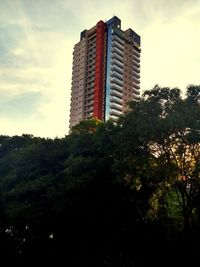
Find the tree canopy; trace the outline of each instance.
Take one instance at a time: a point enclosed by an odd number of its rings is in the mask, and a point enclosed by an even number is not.
[[[160,261],[153,256],[153,252],[164,256],[167,250],[169,257],[161,266],[168,266],[174,256],[178,264],[188,262],[191,266],[191,260],[195,260],[195,252],[199,239],[200,213],[200,101],[200,86],[189,85],[184,98],[178,88],[161,87],[157,85],[150,90],[145,91],[138,101],[131,102],[129,111],[116,122],[108,121],[104,123],[94,119],[81,122],[73,128],[67,137],[52,139],[36,137],[31,135],[13,136],[0,136],[0,245],[3,257],[9,261],[13,260],[26,266],[32,258],[34,263],[41,261],[45,264],[64,260],[67,266],[147,266],[151,263],[160,267]],[[178,247],[177,254],[186,251],[185,244],[192,241],[189,253],[194,256],[190,259],[175,257],[173,248]]]

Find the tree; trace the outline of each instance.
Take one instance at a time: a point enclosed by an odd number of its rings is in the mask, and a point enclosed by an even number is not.
[[[147,158],[149,174],[143,172],[142,185],[147,178],[158,191],[152,195],[153,207],[157,207],[155,200],[156,195],[163,199],[163,194],[160,193],[162,187],[165,194],[169,188],[175,188],[179,202],[181,206],[184,219],[184,227],[187,229],[194,226],[194,215],[199,208],[197,204],[200,195],[199,186],[200,133],[199,115],[200,117],[199,94],[200,87],[196,86],[189,86],[187,90],[187,97],[182,99],[179,88],[162,88],[156,85],[153,89],[145,92],[139,101],[131,103],[132,111],[122,120],[123,138],[127,135],[127,147],[126,152],[130,153],[134,143],[138,143],[138,148],[143,150],[142,155],[148,153],[152,156]],[[130,166],[135,169],[141,165],[133,162]],[[131,172],[137,177],[138,173]],[[145,165],[143,161],[142,165],[144,170]]]

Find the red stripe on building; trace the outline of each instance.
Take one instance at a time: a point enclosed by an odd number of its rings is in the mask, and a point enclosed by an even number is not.
[[[95,71],[95,75],[94,94],[94,102],[93,117],[102,120],[103,112],[102,113],[103,107],[103,91],[104,83],[103,85],[104,71],[104,42],[105,28],[105,24],[102,20],[97,23],[96,40],[96,54]]]

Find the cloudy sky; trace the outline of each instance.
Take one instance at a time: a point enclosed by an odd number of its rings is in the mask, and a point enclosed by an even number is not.
[[[32,134],[36,136],[51,137],[62,137],[68,134],[69,117],[73,45],[79,41],[79,35],[82,30],[91,28],[100,20],[109,20],[114,14],[122,20],[122,29],[124,30],[130,27],[141,35],[141,91],[152,88],[156,83],[161,86],[178,87],[184,92],[188,84],[200,84],[200,0],[100,0],[0,0],[0,134],[11,135]]]

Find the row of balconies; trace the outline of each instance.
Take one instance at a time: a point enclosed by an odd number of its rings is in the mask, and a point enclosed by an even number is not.
[[[133,65],[133,71],[134,75],[133,75],[134,77],[136,73],[138,77],[140,77],[139,73],[140,75],[140,69],[136,67]]]
[[[110,72],[111,77],[115,77],[119,79],[121,81],[123,81],[123,74],[121,74],[118,72],[114,70],[111,70],[111,74]]]
[[[114,96],[119,98],[122,99],[122,92],[120,92],[116,90],[113,88],[112,88],[110,92],[111,97],[113,97]]]
[[[135,82],[135,84],[140,84],[140,68],[138,71],[133,68],[133,75],[132,79],[133,77],[133,82]]]
[[[140,92],[138,91],[133,91],[132,95],[134,96],[132,97],[136,97],[135,98],[140,96]]]
[[[91,93],[92,92],[87,92],[85,95],[85,101],[93,101],[94,100],[94,96],[93,92]]]
[[[95,68],[94,67],[88,68],[90,67],[87,67],[86,72],[86,76],[90,76],[92,73],[92,76],[95,72]]]
[[[89,106],[85,106],[85,112],[89,112],[93,111],[93,105]]]
[[[133,93],[132,95],[135,100],[139,99],[139,94],[137,94]]]
[[[94,82],[95,81],[91,82],[90,81],[86,83],[86,85],[87,89],[94,88]]]
[[[94,76],[91,80],[89,79],[86,80],[85,85],[86,89],[89,89],[94,88]]]
[[[110,102],[114,102],[119,104],[122,105],[122,99],[123,98],[119,97],[112,95],[110,98]]]
[[[133,78],[133,82],[136,84],[140,84],[140,80],[138,79],[134,76]]]
[[[117,78],[118,77],[112,76],[111,77],[110,81],[112,85],[113,84],[121,87],[123,86],[123,81],[122,80]]]
[[[90,52],[86,54],[88,60],[88,58],[93,58],[94,57],[95,58],[96,57],[96,53],[95,50],[92,52]]]
[[[118,92],[122,93],[123,89],[122,85],[119,85],[115,83],[111,83],[113,82],[111,80],[110,88],[118,91]]]
[[[86,69],[86,76],[88,72],[89,73],[96,71],[95,70],[95,66],[93,65],[89,66],[87,66]]]
[[[94,59],[90,60],[92,59],[88,60],[87,60],[85,65],[84,68],[86,65],[86,69],[93,68],[95,67],[95,64],[96,60]]]
[[[93,88],[90,89],[86,88],[85,93],[85,99],[88,98],[86,99],[92,98],[92,100],[94,96],[94,92]]]
[[[110,107],[110,112],[109,112],[112,117],[113,115],[116,116],[120,116],[122,113],[122,111],[119,111],[115,109],[111,109]]]
[[[87,110],[84,114],[84,119],[91,119],[93,116],[93,111],[91,112],[87,112]]]
[[[115,65],[119,68],[123,69],[123,63],[116,58],[111,58],[111,65]]]
[[[116,104],[118,103],[111,102],[110,104],[110,108],[113,109],[117,110],[118,111],[122,111],[122,105]]]
[[[109,118],[115,121],[117,121],[119,117],[119,116],[114,115],[110,115]]]
[[[139,64],[135,61],[133,61],[133,65],[138,68],[140,68],[140,64]]]
[[[133,47],[133,53],[136,57],[140,58],[140,52],[139,52],[135,49]]]
[[[139,57],[134,54],[133,55],[133,59],[138,63],[140,63],[140,57]]]
[[[134,82],[133,83],[133,87],[137,89],[140,89],[140,86]]]
[[[93,33],[92,35],[88,37],[88,43],[89,45],[95,43],[96,43],[96,33]]]
[[[94,47],[96,46],[92,47],[87,50],[87,54],[91,54],[96,53],[96,47]]]
[[[86,64],[90,63],[96,60],[96,56],[94,55],[87,55],[87,57]]]
[[[110,94],[111,97],[115,96],[113,97],[117,97],[121,99],[122,99],[122,93],[114,89],[111,89]]]
[[[116,53],[120,56],[123,57],[123,51],[121,51],[121,50],[116,47],[118,46],[113,46],[111,50],[111,52],[115,52]]]
[[[122,44],[121,44],[115,40],[114,40],[112,44],[113,46],[118,48],[122,53],[124,49],[124,48]]]
[[[96,48],[94,46],[94,48],[87,50],[87,55],[91,55],[96,54]]]
[[[134,72],[133,73],[133,77],[137,78],[135,79],[140,79],[140,75],[138,73]]]
[[[91,79],[87,79],[85,83],[85,86],[86,90],[89,89],[90,89],[90,90],[94,88],[94,76],[93,79],[89,80]]]
[[[112,41],[116,41],[117,43],[123,47],[123,43],[124,43],[122,39],[120,39],[117,35],[113,35],[112,40]]]
[[[116,59],[123,64],[123,57],[114,52],[111,54],[111,59]]]
[[[95,64],[95,58],[91,58],[93,59],[87,59],[86,64],[86,66]]]
[[[91,83],[94,79],[95,72],[93,69],[92,71],[88,71],[86,74],[86,83],[88,80],[88,78]]]
[[[94,70],[92,71],[87,71],[85,74],[85,85],[86,83],[90,83],[94,82],[95,76],[95,71]]]
[[[115,63],[115,65],[111,65],[111,71],[115,70],[117,72],[122,75],[123,75],[123,68],[122,67],[118,67]]]
[[[90,48],[96,45],[96,42],[90,42],[90,41],[89,39],[88,46]]]

